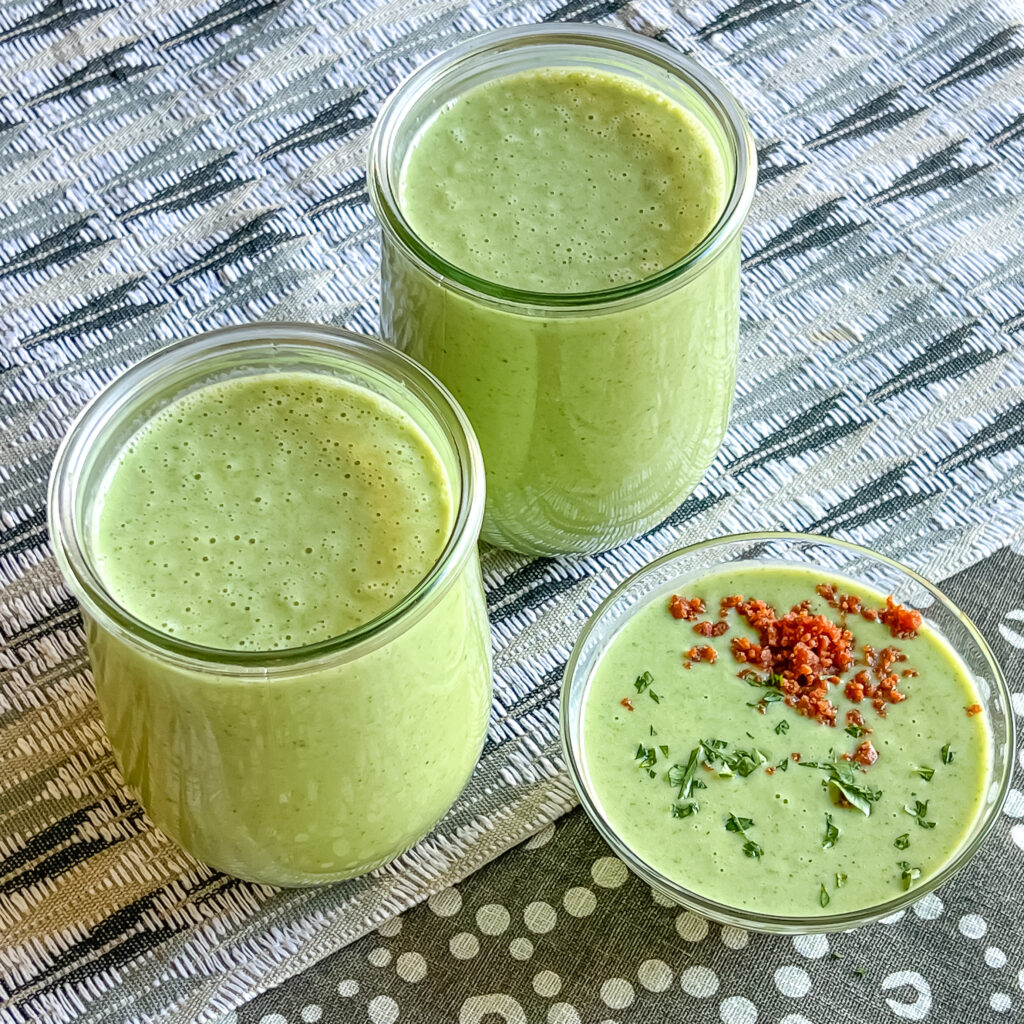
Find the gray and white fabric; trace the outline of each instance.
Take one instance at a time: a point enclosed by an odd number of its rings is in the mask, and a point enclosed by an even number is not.
[[[695,539],[754,527],[830,532],[871,545],[940,581],[966,571],[992,600],[989,634],[1007,652],[1024,648],[1019,552],[1024,552],[1024,133],[1021,7],[1006,2],[742,0],[671,4],[660,0],[144,0],[115,6],[99,0],[0,0],[0,881],[0,1021],[9,1022],[219,1021],[255,996],[336,951],[434,893],[440,893],[569,809],[574,801],[558,757],[556,699],[561,667],[583,619],[621,578],[658,554]],[[485,754],[468,790],[434,834],[398,862],[364,879],[317,890],[282,891],[228,879],[189,859],[155,830],[122,787],[97,715],[77,608],[59,579],[45,533],[45,482],[55,447],[77,409],[128,365],[167,342],[217,325],[263,318],[330,322],[372,332],[377,322],[377,237],[362,175],[368,129],[385,96],[412,67],[472,31],[540,20],[601,20],[655,36],[713,68],[747,107],[760,152],[761,182],[745,237],[740,377],[729,437],[703,483],[664,524],[632,543],[594,557],[532,560],[487,550],[484,561],[496,657],[495,703]],[[894,992],[874,990],[875,1015],[927,1019],[913,993],[956,963],[973,998],[971,1016],[946,1016],[934,1000],[930,1020],[972,1019],[1022,1012],[1020,892],[1024,804],[1018,778],[1004,821],[985,854],[985,891],[1001,912],[989,953],[971,875],[944,889],[929,963],[891,957]],[[325,1020],[480,1019],[475,982],[439,986],[440,967],[425,963],[440,1003],[371,989],[318,1004]],[[760,1000],[768,938],[734,950],[733,972],[706,1004],[730,1024],[789,1015],[786,1024],[841,1019],[840,1012]],[[557,998],[548,978],[532,987],[527,1020],[677,1019],[677,1004]],[[669,951],[596,968],[596,944],[564,990],[619,977],[640,994],[639,960],[660,959],[671,973],[674,1000],[687,995]],[[650,911],[649,898],[628,880],[608,926],[624,935]],[[916,948],[918,915],[864,932],[881,947]],[[548,846],[568,851],[593,840],[573,818]],[[791,946],[778,966],[802,964],[817,994],[840,982],[803,964]],[[571,917],[555,889],[505,909],[542,901]],[[475,916],[478,972],[489,948]],[[833,995],[853,1020],[873,1011]]]

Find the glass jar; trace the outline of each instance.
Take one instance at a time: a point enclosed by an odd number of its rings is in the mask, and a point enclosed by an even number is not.
[[[466,41],[424,65],[402,84],[381,111],[371,143],[368,170],[369,194],[383,227],[381,320],[383,337],[424,364],[449,387],[468,415],[480,440],[489,483],[483,533],[486,541],[530,554],[593,552],[627,540],[662,521],[700,481],[723,440],[735,385],[741,228],[749,209],[756,178],[756,152],[742,109],[717,78],[666,45],[632,33],[588,26],[542,25],[495,31]],[[610,73],[641,84],[691,113],[705,128],[725,170],[726,196],[720,217],[708,235],[679,261],[640,281],[591,292],[557,294],[521,290],[473,276],[433,251],[413,230],[403,210],[402,177],[408,156],[431,118],[465,92],[490,80],[528,70],[555,67]]]
[[[50,480],[49,524],[57,562],[82,608],[100,711],[123,777],[155,824],[202,862],[248,880],[284,885],[320,883],[359,875],[399,855],[429,831],[452,805],[475,767],[486,731],[491,695],[490,643],[477,545],[484,500],[482,462],[472,429],[452,398],[430,375],[394,349],[342,330],[297,324],[258,324],[221,329],[169,346],[135,366],[106,388],[78,417],[58,452]],[[302,647],[267,652],[212,649],[189,643],[140,621],[112,595],[98,570],[95,531],[105,483],[127,442],[151,417],[185,394],[230,377],[296,371],[340,378],[378,394],[412,418],[435,448],[453,494],[454,526],[438,562],[404,599],[376,618],[349,632]]]

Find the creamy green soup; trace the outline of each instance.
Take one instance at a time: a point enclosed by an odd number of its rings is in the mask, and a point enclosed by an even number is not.
[[[980,812],[991,752],[990,731],[966,668],[941,637],[924,623],[914,636],[894,637],[888,624],[835,608],[815,590],[824,577],[803,568],[748,566],[679,585],[678,596],[702,602],[707,612],[674,618],[666,594],[642,606],[615,635],[595,670],[584,702],[583,751],[586,772],[606,820],[632,850],[663,875],[709,899],[740,909],[773,915],[812,915],[851,911],[883,903],[935,875],[953,858]],[[732,648],[763,639],[746,618],[720,603],[733,594],[763,600],[780,616],[807,600],[806,617],[822,616],[851,635],[852,664],[825,686],[836,724],[799,712],[783,678],[761,664],[737,661]],[[869,613],[886,607],[884,597],[844,579],[831,579],[839,593],[857,596]],[[894,699],[859,697],[858,679],[877,691],[883,677]],[[906,658],[887,664],[886,647]]]

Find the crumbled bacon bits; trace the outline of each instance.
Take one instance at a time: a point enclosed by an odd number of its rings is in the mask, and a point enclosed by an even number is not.
[[[892,635],[898,639],[907,639],[916,636],[922,624],[922,617],[920,612],[905,607],[896,603],[891,595],[886,598],[886,609],[880,613],[879,618],[889,629]]]
[[[866,726],[862,714],[856,709],[851,709],[846,712],[845,718],[847,725],[856,727],[862,730],[863,733],[871,733],[873,730]]]
[[[845,686],[844,691],[847,698],[856,704],[867,698],[881,717],[885,717],[887,705],[891,703],[900,703],[906,699],[906,694],[898,690],[899,676],[890,671],[893,665],[906,661],[906,656],[900,649],[893,647],[886,647],[876,652],[872,645],[864,645],[864,662],[869,668],[857,673]]]
[[[723,621],[713,622],[709,620],[703,620],[694,624],[693,629],[697,634],[706,637],[719,637],[729,630],[728,623]]]
[[[842,760],[855,762],[865,767],[869,767],[875,763],[878,759],[878,753],[869,740],[865,740],[856,749],[852,754],[846,752],[842,756]]]
[[[634,710],[634,706],[630,698],[626,697],[620,701],[621,706],[632,712]]]
[[[975,703],[969,706],[965,707],[965,711],[968,717],[972,717],[981,713],[983,709],[980,704]]]
[[[684,655],[685,667],[689,667],[691,663],[698,662],[705,662],[709,664],[713,664],[717,661],[718,655],[716,650],[712,647],[708,645],[692,646]]]
[[[834,726],[837,712],[828,695],[829,685],[839,681],[838,675],[853,663],[852,633],[821,615],[813,615],[806,603],[798,605],[781,617],[764,600],[740,600],[732,605],[758,634],[758,644],[745,637],[734,637],[730,646],[735,659],[782,678],[779,687],[787,704],[801,714]]]
[[[687,599],[677,595],[673,595],[670,600],[668,609],[674,618],[681,620],[693,620],[706,613],[706,606],[700,598]]]

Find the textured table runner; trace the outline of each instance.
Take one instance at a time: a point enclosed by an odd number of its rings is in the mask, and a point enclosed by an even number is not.
[[[964,1024],[1024,1019],[1024,916],[1019,897],[1024,891],[1024,799],[1018,789],[972,867],[910,909],[848,934],[787,937],[756,935],[735,927],[719,927],[666,902],[626,870],[579,809],[449,891],[445,891],[230,1015],[222,1024],[308,1024],[314,1022],[516,1024],[858,1024],[904,1020]],[[994,652],[1014,679],[1024,677],[1024,646],[1017,633],[999,625],[1024,619],[1024,557],[1005,549],[943,582],[943,587],[993,640]]]
[[[1024,548],[1024,369],[1022,32],[1014,3],[834,3],[758,0],[671,5],[657,0],[408,0],[317,3],[313,0],[161,0],[115,5],[98,0],[0,0],[0,680],[0,1020],[115,1023],[160,1018],[209,1022],[466,875],[572,806],[572,795],[558,764],[555,701],[561,666],[583,619],[615,584],[646,560],[689,540],[753,527],[816,530],[863,541],[942,580],[1007,547]],[[257,318],[315,320],[371,331],[377,322],[376,237],[362,173],[368,127],[385,96],[413,66],[473,30],[540,20],[604,20],[661,38],[720,73],[750,113],[763,169],[745,241],[740,380],[729,437],[701,487],[663,524],[635,542],[593,558],[528,561],[501,551],[484,553],[496,659],[495,701],[487,749],[469,789],[435,834],[397,863],[362,880],[318,890],[287,892],[230,880],[188,859],[152,827],[121,785],[96,713],[77,610],[57,575],[45,531],[44,486],[53,451],[76,410],[127,365],[170,340],[213,326]],[[1024,834],[1003,828],[989,854],[1019,869]],[[996,625],[1009,644],[1024,644],[1020,603]],[[749,946],[750,972],[763,972],[756,943]],[[1008,810],[1021,814],[1019,789]]]

